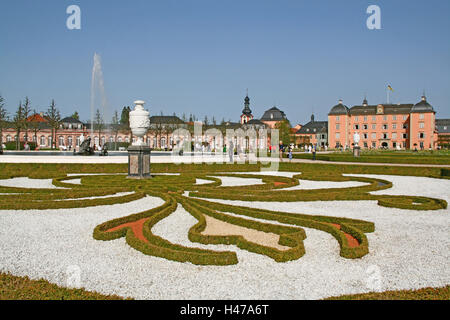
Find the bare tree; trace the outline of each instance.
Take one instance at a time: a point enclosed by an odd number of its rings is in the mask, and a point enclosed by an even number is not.
[[[60,125],[61,118],[60,113],[56,106],[55,101],[52,99],[51,105],[49,107],[46,113],[46,116],[48,121],[51,128],[51,146],[52,150],[54,145],[56,148],[56,137],[57,131]]]
[[[111,131],[114,135],[114,149],[117,150],[117,140],[118,134],[120,130],[120,126],[118,114],[117,109],[114,113],[111,124]]]
[[[16,150],[20,150],[20,134],[23,127],[24,118],[23,113],[23,109],[22,102],[19,102],[19,105],[17,110],[14,116],[13,121],[13,126],[16,132]]]
[[[35,117],[33,117],[33,119],[27,123],[28,127],[33,133],[33,137],[35,137],[36,147],[38,143],[37,133],[40,131],[41,128],[40,125],[40,122],[35,119]],[[35,116],[37,115],[37,113],[34,109],[33,114]]]
[[[101,143],[101,134],[103,131],[105,127],[105,125],[101,114],[98,108],[94,119],[94,130],[98,132],[99,146]]]
[[[30,115],[31,111],[31,103],[28,97],[26,97],[22,109],[23,107],[23,129],[25,132],[24,140],[27,142],[28,142],[28,132],[29,124],[27,120]]]

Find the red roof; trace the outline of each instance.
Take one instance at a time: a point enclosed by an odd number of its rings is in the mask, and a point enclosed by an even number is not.
[[[33,115],[28,117],[27,120],[29,122],[49,122],[46,119],[39,114],[35,114]]]

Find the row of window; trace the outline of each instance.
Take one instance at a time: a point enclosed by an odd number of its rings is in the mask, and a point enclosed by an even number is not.
[[[391,138],[392,139],[396,139],[399,137],[402,139],[408,139],[408,134],[406,133],[402,133],[398,135],[396,134],[398,133],[392,133]],[[389,139],[389,133],[382,133],[380,138],[383,139]],[[361,137],[363,140],[367,140],[369,138],[369,134],[367,133],[363,133]],[[418,134],[418,138],[421,139],[425,139],[426,135],[426,134],[422,132]],[[377,139],[377,134],[375,133],[371,133],[371,139]],[[335,137],[337,141],[338,140],[339,140],[341,136],[340,133],[336,133]]]
[[[392,120],[395,121],[398,119],[406,120],[408,119],[408,115],[396,116],[398,115],[392,115]],[[355,116],[352,118],[354,122],[357,122],[361,120],[359,119],[363,119],[363,121],[368,121],[368,116],[358,117],[360,116]],[[387,115],[383,115],[382,117],[383,121],[387,121],[389,118],[389,116]],[[377,116],[373,116],[371,117],[372,121],[377,121]],[[424,119],[424,114],[420,114],[419,117],[420,119]],[[340,121],[340,116],[336,116],[336,121]]]
[[[359,125],[361,124],[356,124],[352,127],[356,130],[361,130],[359,129],[367,130],[369,129],[369,125],[367,124]],[[398,125],[395,123],[393,124],[392,125],[392,129],[396,129],[402,127],[403,129],[407,129],[408,128],[408,124]],[[384,130],[388,130],[389,129],[389,125],[388,124],[384,124],[380,127]],[[376,124],[372,124],[371,127],[372,130],[376,130],[377,129],[377,125]],[[419,128],[424,128],[424,123],[420,122],[422,123],[419,123]],[[336,124],[336,130],[340,130],[340,124]]]
[[[46,137],[46,136],[39,137],[39,142],[40,146],[51,146],[52,142],[51,136]],[[66,146],[66,141],[64,136],[58,136],[58,145],[62,146]],[[124,142],[129,143],[130,141],[129,137],[125,137],[125,139],[119,136],[117,139],[117,142]],[[167,147],[166,138],[162,137],[160,140],[160,147]],[[67,146],[73,146],[73,139],[70,135],[67,139]],[[6,142],[12,142],[12,136],[7,134],[6,138]],[[106,137],[102,136],[100,140],[102,145],[104,145],[106,141]],[[94,140],[94,144],[99,145],[99,138],[95,136]],[[80,146],[80,137],[76,137],[76,146]],[[114,137],[110,135],[109,140],[110,143],[114,143]],[[156,136],[153,140],[153,144],[154,148],[157,144]],[[37,142],[37,136],[32,137],[33,142]],[[17,141],[17,136],[18,135],[14,136],[14,141]],[[147,139],[147,144],[150,144],[150,139]],[[168,140],[170,140],[170,144],[172,144],[172,137]],[[135,138],[133,138],[131,142],[135,142]],[[27,140],[24,138],[25,142]]]

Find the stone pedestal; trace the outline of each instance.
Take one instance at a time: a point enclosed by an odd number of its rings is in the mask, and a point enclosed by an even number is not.
[[[355,146],[353,150],[353,153],[354,157],[360,157],[360,152],[361,148],[359,146]]]
[[[135,179],[146,179],[151,178],[150,171],[150,147],[146,146],[130,146],[128,149],[128,178]]]

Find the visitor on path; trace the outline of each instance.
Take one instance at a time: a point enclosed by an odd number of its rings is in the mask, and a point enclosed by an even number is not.
[[[290,163],[292,159],[292,149],[293,148],[289,147],[289,152],[288,154],[289,158]]]
[[[316,160],[316,147],[315,144],[312,150],[313,158],[311,159]]]
[[[283,159],[283,150],[284,146],[283,146],[282,142],[280,142],[279,147],[279,154],[280,160],[282,163]]]

